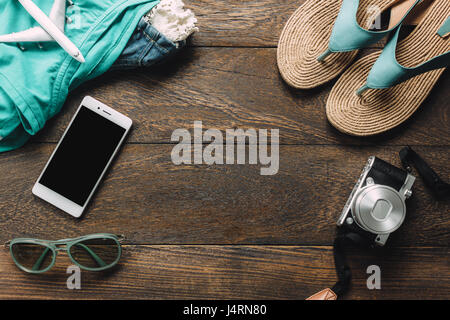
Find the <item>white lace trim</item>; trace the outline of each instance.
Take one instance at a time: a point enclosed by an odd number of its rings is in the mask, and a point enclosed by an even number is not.
[[[175,42],[186,40],[191,34],[198,31],[198,28],[194,25],[198,22],[194,14],[191,10],[184,8],[184,4],[182,0],[161,0],[159,4],[153,8],[150,12],[145,15],[144,19],[165,36],[172,41]]]

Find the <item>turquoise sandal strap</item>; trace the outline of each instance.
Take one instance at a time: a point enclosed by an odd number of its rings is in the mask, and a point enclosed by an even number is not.
[[[440,28],[437,33],[440,36],[444,38],[450,35],[450,17],[449,17]]]
[[[357,94],[360,95],[368,89],[382,89],[391,87],[424,73],[430,71],[443,68],[450,66],[450,51],[435,57],[413,68],[408,68],[399,64],[396,58],[396,50],[400,31],[400,27],[385,47],[383,51],[373,66],[368,76],[366,84],[357,91]],[[447,36],[450,32],[450,16],[439,30],[438,33],[441,36]]]
[[[330,54],[334,52],[343,52],[357,50],[379,41],[402,23],[408,14],[421,0],[417,0],[411,7],[397,25],[390,29],[382,31],[372,31],[362,28],[357,21],[357,12],[359,7],[360,1],[350,0],[343,0],[343,2],[338,16],[334,25],[332,33],[329,42],[328,49],[318,57],[317,61],[322,61]]]

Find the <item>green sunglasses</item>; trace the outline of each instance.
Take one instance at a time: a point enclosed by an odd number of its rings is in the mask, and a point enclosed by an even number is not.
[[[119,262],[122,253],[121,242],[126,238],[122,235],[116,235],[103,233],[93,234],[71,239],[65,239],[54,241],[43,240],[28,238],[18,238],[5,243],[5,247],[9,249],[11,255],[16,265],[22,270],[26,272],[36,274],[43,273],[51,269],[55,262],[58,251],[66,251],[71,260],[82,269],[90,271],[102,271],[111,268]]]

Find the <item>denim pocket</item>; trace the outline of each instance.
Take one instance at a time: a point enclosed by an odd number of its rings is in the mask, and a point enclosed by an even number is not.
[[[149,23],[142,18],[124,50],[110,69],[115,70],[130,69],[138,67],[147,67],[155,65],[170,57],[180,49],[185,46],[186,42],[182,41],[175,43],[168,39]]]

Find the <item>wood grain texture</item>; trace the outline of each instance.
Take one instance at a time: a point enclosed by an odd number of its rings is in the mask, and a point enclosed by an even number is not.
[[[26,274],[17,269],[5,250],[0,251],[0,272],[9,276],[0,278],[0,287],[9,289],[0,291],[0,298],[65,299],[290,299],[301,300],[318,291],[331,286],[337,281],[333,264],[332,251],[331,247],[265,246],[125,246],[124,255],[119,266],[107,273],[82,272],[81,281],[81,290],[67,290],[66,285],[67,276],[66,268],[73,263],[65,255],[59,254],[55,267],[47,273],[39,276]],[[352,288],[345,299],[448,299],[448,288],[450,284],[449,248],[396,248],[384,253],[369,251],[354,251],[348,256],[353,274]],[[367,267],[375,264],[381,268],[381,290],[368,290],[366,284],[367,276],[366,271]]]
[[[187,7],[193,10],[198,19],[198,24],[200,31],[193,36],[192,45],[197,46],[210,46],[275,47],[278,42],[278,38],[281,33],[283,27],[290,16],[305,0],[290,0],[272,1],[268,0],[258,1],[253,0],[249,1],[236,0],[226,1],[202,0],[187,0],[185,2]]]
[[[76,220],[32,195],[31,189],[55,145],[28,144],[24,149],[8,153],[7,157],[0,157],[2,200],[0,204],[0,241],[23,236],[60,238],[98,232],[125,233],[132,244],[292,244],[331,245],[335,234],[335,223],[368,157],[373,154],[399,166],[398,152],[400,148],[394,147],[370,148],[323,146],[280,146],[280,169],[278,174],[273,176],[260,176],[260,165],[187,165],[175,166],[171,160],[172,145],[126,145],[93,200],[83,219]],[[436,202],[419,179],[414,189],[414,196],[408,203],[408,215],[404,226],[389,239],[392,246],[416,246],[420,245],[447,246],[450,241],[449,226],[450,201]],[[421,147],[416,150],[427,157],[432,165],[445,179],[450,176],[448,164],[450,159],[448,147]]]
[[[276,64],[276,44],[285,22],[304,0],[257,0],[243,1],[185,0],[198,17],[200,30],[177,59],[157,68],[107,73],[72,92],[59,115],[49,121],[44,130],[21,149],[0,155],[0,242],[21,236],[55,239],[97,232],[125,233],[128,239],[121,265],[107,273],[82,272],[82,291],[67,290],[65,269],[71,263],[67,257],[60,256],[54,269],[42,276],[27,275],[17,269],[6,252],[0,249],[0,298],[83,299],[302,299],[336,282],[331,246],[335,233],[335,222],[368,156],[375,155],[399,166],[398,151],[405,145],[411,145],[427,159],[444,180],[450,181],[450,139],[449,72],[444,74],[427,100],[411,119],[400,127],[386,134],[371,138],[353,138],[337,132],[326,120],[325,104],[333,82],[316,89],[307,91],[294,90],[285,85],[279,76]],[[404,225],[389,240],[390,249],[375,253],[355,250],[349,258],[355,280],[347,299],[449,299],[450,277],[449,247],[450,239],[450,201],[436,202],[418,178]],[[130,116],[134,122],[134,129],[83,218],[78,221],[31,195],[32,187],[84,95],[90,95]],[[260,166],[174,166],[170,158],[172,132],[178,128],[191,129],[196,120],[203,121],[204,128],[280,129],[280,172],[274,176],[260,176]],[[367,291],[365,270],[369,264],[381,265],[382,291]]]
[[[358,138],[339,133],[326,120],[325,105],[332,83],[317,89],[306,91],[298,91],[288,88],[280,78],[276,64],[276,49],[220,48],[196,48],[184,51],[180,58],[164,67],[123,72],[111,72],[98,79],[86,84],[71,94],[60,115],[49,122],[43,132],[38,135],[34,141],[45,142],[57,142],[84,96],[90,95],[126,114],[134,120],[134,129],[128,141],[143,143],[168,143],[175,128],[192,128],[194,120],[202,120],[205,128],[216,128],[222,130],[230,128],[259,128],[280,129],[280,143],[290,144],[413,145],[450,145],[450,137],[447,132],[450,125],[450,108],[447,89],[450,84],[448,73],[444,75],[430,97],[412,118],[404,125],[387,134],[372,138]]]
[[[195,13],[198,20],[199,31],[192,37],[191,46],[203,46],[216,47],[220,46],[243,47],[277,47],[279,37],[285,24],[294,11],[303,4],[306,0],[281,0],[277,1],[265,0],[236,0],[226,1],[204,0],[185,0],[186,8],[190,9]],[[375,44],[371,47],[379,47],[379,44]],[[335,21],[330,21],[331,25]]]

